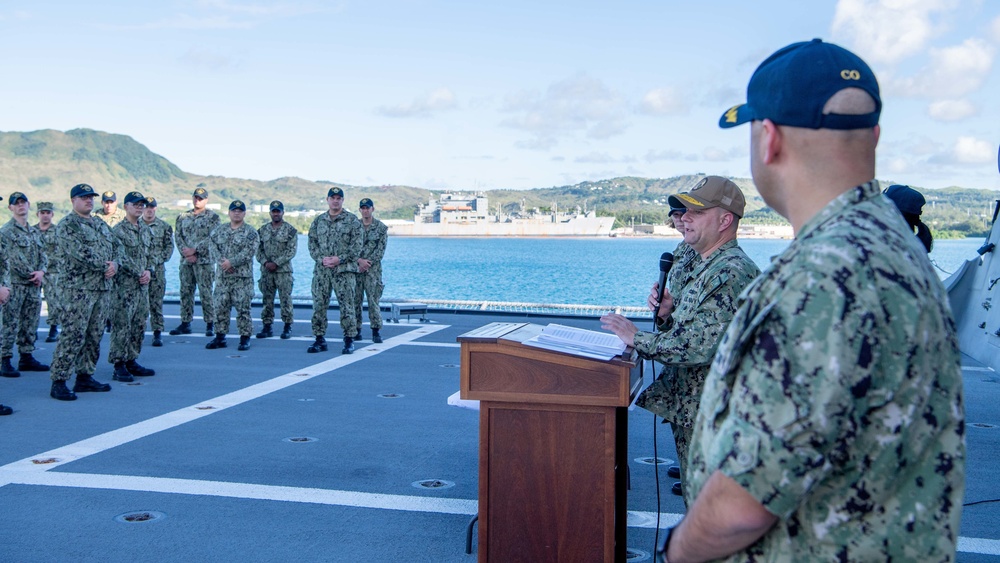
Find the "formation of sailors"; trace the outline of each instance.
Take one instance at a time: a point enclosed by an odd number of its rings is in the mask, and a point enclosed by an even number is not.
[[[156,216],[157,200],[134,190],[125,195],[120,208],[115,191],[101,193],[102,210],[94,211],[95,190],[85,183],[70,189],[72,212],[55,224],[52,202],[39,202],[36,206],[37,224],[28,224],[31,203],[25,193],[13,192],[7,199],[12,218],[0,228],[0,302],[3,324],[0,342],[0,377],[15,378],[28,371],[51,371],[51,398],[72,402],[80,392],[107,392],[112,387],[93,378],[100,359],[100,343],[106,329],[111,333],[107,361],[113,365],[112,379],[125,383],[155,375],[155,371],[138,363],[148,318],[153,335],[151,346],[163,347],[165,268],[176,247],[182,258],[179,266],[181,321],[170,335],[191,334],[195,292],[199,292],[209,349],[225,348],[233,308],[235,312],[240,351],[249,349],[253,325],[250,313],[254,290],[252,261],[260,263],[258,286],[263,297],[262,326],[256,338],[273,337],[275,297],[280,303],[281,339],[291,339],[294,318],[291,298],[294,280],[291,262],[297,251],[297,229],[284,220],[284,204],[277,199],[269,204],[269,221],[257,230],[245,223],[246,203],[235,199],[228,206],[228,222],[207,207],[209,192],[200,186],[192,193],[192,208],[178,216],[173,227]],[[359,201],[360,217],[343,208],[343,189],[331,188],[327,195],[328,211],[316,217],[309,229],[309,252],[314,260],[312,332],[316,340],[306,349],[310,353],[326,351],[327,310],[333,293],[339,305],[344,355],[354,352],[354,342],[361,340],[362,302],[367,294],[372,341],[381,343],[379,302],[383,287],[380,268],[388,237],[388,227],[373,216],[374,204],[368,197]],[[46,342],[57,344],[49,367],[33,357],[43,295],[48,308]],[[12,414],[12,408],[0,404],[0,415]],[[20,353],[16,367],[13,363],[14,344]]]

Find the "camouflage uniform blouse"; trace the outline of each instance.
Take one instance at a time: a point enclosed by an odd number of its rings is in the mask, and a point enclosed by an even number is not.
[[[660,377],[641,394],[636,404],[676,424],[691,428],[697,413],[703,383],[719,343],[736,309],[737,296],[761,272],[734,240],[724,244],[704,260],[700,255],[690,260],[695,266],[691,274],[691,279],[674,298],[675,309],[660,327],[658,333],[639,331],[634,338],[635,348],[642,356],[664,364]]]
[[[963,495],[965,458],[961,368],[954,326],[945,291],[921,246],[874,181],[840,195],[803,226],[794,242],[748,290],[722,342],[707,379],[695,428],[687,475],[689,500],[694,499],[715,470],[732,478],[780,520],[753,546],[728,558],[732,561],[877,561],[954,561]]]
[[[196,215],[191,209],[177,216],[175,223],[175,241],[178,249],[193,248],[197,251],[197,265],[211,264],[212,260],[210,256],[209,237],[213,230],[220,225],[220,216],[209,208]],[[187,264],[186,260],[182,261],[182,265]]]
[[[381,262],[387,246],[388,228],[384,223],[377,219],[373,218],[372,224],[366,227],[362,223],[363,237],[362,249],[359,257],[367,259],[372,262],[372,267],[369,271],[373,277],[381,278]]]
[[[689,245],[685,242],[681,241],[676,248],[673,254],[674,255],[673,264],[667,276],[667,287],[672,295],[679,294],[686,284],[692,279],[694,271],[701,260],[701,256]]]
[[[320,214],[315,218],[310,227],[308,237],[308,245],[310,254],[317,264],[314,272],[325,272],[331,270],[322,266],[321,261],[325,256],[339,256],[340,264],[333,270],[337,273],[348,272],[357,272],[357,259],[360,255],[362,247],[362,223],[355,215],[347,211],[343,211],[334,218],[330,217],[329,213]]]
[[[60,262],[57,253],[56,224],[52,223],[46,231],[42,231],[37,224],[32,227],[37,234],[42,245],[48,264],[46,276],[47,278],[59,272],[58,266]]]
[[[106,261],[120,262],[118,250],[113,243],[110,229],[106,223],[95,217],[84,218],[75,213],[71,213],[62,219],[57,226],[58,253],[62,259],[59,282],[61,287],[70,288],[109,291],[112,286],[112,279],[105,279]]]
[[[103,209],[98,210],[94,215],[106,223],[111,228],[112,228],[122,221],[126,219],[126,213],[122,207],[117,207],[113,213],[109,214],[104,213]]]
[[[15,285],[30,285],[32,271],[46,270],[48,262],[38,232],[27,224],[22,227],[13,218],[0,228],[0,242],[9,267],[9,278],[11,283]]]
[[[118,223],[112,230],[115,242],[120,248],[120,262],[118,271],[114,278],[120,285],[128,280],[133,281],[133,285],[138,285],[138,279],[144,271],[153,269],[150,259],[150,251],[152,236],[150,229],[140,218],[134,226],[127,219]]]
[[[152,223],[146,223],[141,219],[139,220],[148,226],[152,236],[151,241],[148,267],[152,271],[158,266],[167,263],[172,256],[174,250],[173,237],[173,228],[167,223],[157,216]]]
[[[256,254],[257,261],[262,265],[268,261],[272,261],[277,265],[277,269],[274,273],[289,273],[293,272],[291,261],[297,253],[297,237],[298,233],[295,227],[288,223],[283,221],[278,229],[274,229],[269,221],[257,230],[260,244]]]
[[[259,238],[257,231],[245,223],[235,229],[228,222],[214,229],[209,237],[212,261],[217,265],[216,277],[218,281],[232,278],[252,278],[252,260],[258,248]],[[227,258],[234,269],[233,274],[223,271],[220,263]]]

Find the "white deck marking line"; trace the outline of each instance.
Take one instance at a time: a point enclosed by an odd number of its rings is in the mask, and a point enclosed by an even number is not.
[[[962,366],[961,368],[963,372],[986,372],[997,373],[993,369],[988,367],[966,366]]]
[[[12,484],[192,495],[302,503],[370,509],[389,510],[473,516],[479,512],[477,500],[385,494],[311,488],[200,480],[57,472],[9,471]],[[1000,540],[959,537],[958,552],[1000,556]],[[628,527],[649,529],[656,528],[656,513],[645,511],[627,511]],[[684,515],[675,513],[660,513],[661,530],[678,524]]]
[[[462,347],[460,343],[448,343],[426,342],[408,342],[403,345],[410,346],[435,347],[458,348]]]
[[[424,327],[388,339],[380,346],[360,348],[352,355],[337,355],[330,359],[205,401],[151,418],[143,421],[16,461],[0,467],[0,487],[10,481],[5,475],[8,470],[42,472],[109,449],[183,424],[269,394],[391,349],[404,343],[444,329],[448,325],[437,325]],[[32,460],[55,460],[41,465]]]
[[[397,495],[338,490],[214,481],[148,477],[57,472],[40,473],[34,472],[17,472],[12,482],[16,484],[178,494],[292,502],[363,508],[465,515],[472,516],[478,513],[478,504],[477,500]]]

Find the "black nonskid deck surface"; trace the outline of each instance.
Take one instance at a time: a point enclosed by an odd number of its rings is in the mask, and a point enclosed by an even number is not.
[[[293,340],[252,338],[250,351],[236,351],[237,337],[231,335],[229,349],[205,350],[204,322],[196,318],[194,335],[164,336],[164,347],[152,348],[148,334],[139,362],[158,372],[131,385],[112,381],[106,340],[96,378],[114,386],[110,393],[82,393],[76,402],[63,403],[49,398],[49,373],[24,373],[19,379],[0,379],[0,402],[14,407],[14,414],[0,419],[0,561],[197,561],[208,560],[395,561],[472,562],[476,556],[465,554],[466,529],[477,508],[478,412],[446,403],[459,386],[459,348],[455,336],[490,322],[551,322],[598,329],[598,320],[431,312],[428,323],[415,318],[383,326],[384,344],[372,344],[368,325],[354,355],[342,355],[337,322],[330,324],[328,353],[306,354],[311,339],[307,310],[297,309]],[[969,457],[966,502],[1000,499],[996,455],[1000,448],[1000,375],[969,360],[965,371]],[[652,551],[656,522],[655,466],[637,460],[653,457],[653,431],[658,431],[658,457],[676,460],[668,425],[656,425],[650,413],[636,408],[629,415],[630,476],[628,545],[634,562]],[[959,561],[1000,560],[1000,502],[987,502],[965,507]],[[683,511],[682,501],[669,493],[672,481],[660,466],[660,527],[675,523]],[[36,358],[48,363],[55,345],[45,343],[41,330]],[[168,306],[168,329],[178,323],[176,306]]]

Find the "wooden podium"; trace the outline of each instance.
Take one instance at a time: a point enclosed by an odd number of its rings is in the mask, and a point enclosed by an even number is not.
[[[542,331],[540,324],[494,323],[457,337],[461,345],[461,399],[480,400],[479,499],[478,563],[543,563],[624,562],[626,557],[627,455],[627,410],[642,383],[640,365],[630,348],[623,356],[607,361],[589,359],[522,344]]]

